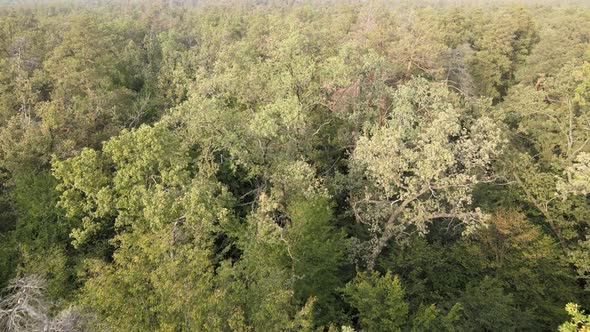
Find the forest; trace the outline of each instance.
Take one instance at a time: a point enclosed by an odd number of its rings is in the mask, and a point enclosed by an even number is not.
[[[590,6],[583,2],[452,1],[315,1],[229,0],[221,2],[192,0],[63,2],[49,1],[0,4],[0,331],[104,332],[259,331],[359,332],[364,331],[590,331]]]

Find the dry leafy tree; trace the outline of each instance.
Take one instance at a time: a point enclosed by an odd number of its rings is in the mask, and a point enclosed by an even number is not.
[[[38,275],[30,275],[12,280],[6,290],[7,295],[0,300],[0,330],[8,332],[30,332],[34,331],[53,332],[81,332],[86,330],[87,317],[78,310],[70,307],[62,311],[54,317],[50,316],[51,303],[47,302],[43,293],[46,281]]]
[[[38,276],[32,275],[13,280],[7,289],[8,295],[1,300],[0,305],[0,327],[9,332],[26,331],[46,331],[51,319],[47,316],[48,304],[44,301],[42,292],[46,282]]]
[[[500,129],[490,117],[472,118],[469,113],[471,106],[464,104],[442,84],[432,84],[422,80],[415,80],[395,92],[389,119],[385,125],[372,128],[358,140],[351,162],[351,174],[357,184],[351,196],[351,203],[357,220],[368,225],[373,236],[370,245],[371,249],[366,259],[368,267],[372,269],[377,258],[391,239],[403,239],[409,232],[427,233],[428,224],[437,219],[448,218],[461,220],[465,233],[471,232],[484,221],[484,214],[477,208],[471,208],[471,191],[474,185],[483,180],[491,180],[487,169],[501,149],[502,141]]]

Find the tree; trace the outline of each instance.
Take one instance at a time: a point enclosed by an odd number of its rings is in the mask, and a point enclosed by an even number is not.
[[[47,302],[44,296],[44,279],[36,275],[28,275],[23,277],[12,280],[6,290],[7,294],[0,302],[0,326],[4,331],[9,332],[41,331],[70,332],[82,332],[87,330],[88,316],[76,308],[70,307],[60,312],[53,317],[50,316],[51,304]]]
[[[471,190],[476,183],[491,179],[486,171],[493,160],[501,151],[502,140],[499,127],[489,118],[483,115],[475,119],[470,117],[467,105],[463,105],[457,96],[447,90],[444,85],[428,83],[423,80],[416,80],[400,88],[393,96],[392,109],[384,126],[374,126],[359,138],[351,160],[351,175],[356,183],[351,196],[351,205],[359,222],[368,224],[372,233],[371,250],[367,257],[368,268],[372,269],[377,258],[392,238],[402,239],[408,232],[427,233],[428,223],[441,218],[460,219],[465,227],[465,233],[470,233],[482,222],[484,217],[480,210],[470,208]]]
[[[588,53],[588,41],[590,28],[588,12],[584,10],[565,10],[565,8],[545,8],[545,10],[536,10],[534,14],[539,37],[538,42],[533,48],[523,65],[519,67],[516,73],[516,78],[523,83],[534,85],[538,88],[542,87],[546,78],[555,77],[566,64],[579,65],[590,60],[590,53]]]
[[[475,282],[469,285],[462,296],[461,303],[465,316],[465,320],[462,324],[466,330],[481,329],[488,331],[515,331],[519,311],[513,306],[513,296],[505,292],[501,282],[493,278],[486,277],[480,282]]]
[[[565,308],[568,313],[571,317],[570,321],[563,324],[559,327],[559,332],[587,332],[589,329],[590,320],[590,316],[586,315],[584,311],[580,310],[579,305],[572,303],[568,303]]]
[[[559,245],[551,236],[544,233],[541,226],[532,224],[521,212],[499,210],[492,217],[488,228],[482,229],[477,233],[480,254],[484,259],[482,263],[483,273],[495,277],[498,281],[503,282],[503,290],[512,296],[514,307],[519,309],[519,319],[514,324],[515,329],[519,330],[529,328],[541,329],[545,326],[555,326],[563,320],[563,302],[574,300],[578,292],[578,286],[567,260],[560,254]]]
[[[327,198],[321,196],[316,198],[295,200],[288,206],[287,215],[289,222],[285,230],[285,239],[288,245],[287,249],[291,259],[292,272],[295,279],[294,286],[294,296],[302,303],[315,296],[314,310],[316,314],[316,324],[323,325],[342,314],[339,310],[340,305],[336,290],[343,285],[343,275],[345,264],[345,239],[342,233],[338,233],[333,224],[332,206]]]
[[[499,10],[491,16],[483,16],[483,12],[478,12],[475,16],[479,22],[475,25],[476,35],[472,44],[474,51],[471,64],[474,80],[477,84],[477,94],[492,98],[497,102],[505,95],[508,88],[514,84],[516,70],[524,61],[538,39],[534,20],[526,9],[521,8]]]
[[[176,135],[163,126],[150,127],[143,126],[136,130],[125,131],[105,144],[102,152],[86,149],[78,156],[62,162],[54,162],[54,173],[61,182],[58,188],[62,192],[61,203],[70,217],[82,219],[72,234],[78,248],[101,247],[103,242],[109,243],[108,251],[85,260],[83,272],[84,280],[82,303],[93,311],[98,312],[106,321],[96,320],[97,328],[115,328],[121,330],[133,330],[222,329],[226,322],[215,314],[214,267],[223,258],[225,247],[216,248],[216,239],[231,222],[231,215],[228,209],[231,200],[225,188],[212,177],[206,164],[195,164]]]
[[[408,321],[408,305],[404,298],[404,291],[397,276],[392,275],[389,271],[383,277],[377,272],[358,272],[356,277],[344,287],[343,292],[347,301],[358,311],[359,325],[363,330],[372,331],[401,331]]]
[[[589,65],[585,64],[579,67],[565,66],[557,76],[546,81],[543,90],[536,90],[531,86],[516,86],[510,93],[502,107],[506,121],[513,130],[512,139],[521,144],[513,144],[515,151],[509,155],[505,169],[507,176],[515,181],[522,191],[525,198],[533,207],[559,242],[564,251],[576,242],[584,232],[586,219],[589,213],[587,200],[583,195],[587,182],[585,178],[587,154],[590,148],[590,132],[587,124],[590,118],[587,102],[589,95],[585,87],[590,77]]]
[[[240,260],[232,266],[228,262],[220,268],[220,273],[224,276],[221,280],[231,304],[230,310],[234,312],[233,319],[240,318],[235,324],[239,322],[242,330],[277,330],[286,329],[292,325],[297,309],[294,299],[292,271],[289,267],[289,259],[287,246],[284,240],[282,228],[273,219],[274,210],[272,201],[264,194],[260,196],[257,211],[249,216],[247,228],[243,235],[243,240],[238,243],[243,253]]]

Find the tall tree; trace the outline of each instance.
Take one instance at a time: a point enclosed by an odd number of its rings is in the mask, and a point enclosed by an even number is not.
[[[477,182],[489,179],[487,169],[496,156],[501,152],[502,140],[499,126],[483,114],[480,118],[471,118],[469,106],[463,104],[457,96],[447,90],[444,85],[428,83],[423,80],[416,80],[400,88],[393,96],[393,105],[385,125],[373,127],[358,140],[351,162],[351,175],[355,182],[351,197],[351,204],[358,221],[368,225],[372,234],[371,247],[366,259],[368,267],[372,269],[377,258],[392,239],[403,239],[409,232],[427,233],[429,223],[438,219],[448,218],[462,221],[466,234],[474,231],[485,218],[479,209],[470,207],[471,199],[471,190]]]

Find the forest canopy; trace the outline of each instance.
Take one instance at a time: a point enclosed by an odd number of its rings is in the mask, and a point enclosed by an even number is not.
[[[590,324],[590,7],[582,2],[554,2],[450,1],[357,1],[112,1],[87,3],[55,2],[0,4],[0,331],[347,331],[588,331]]]

